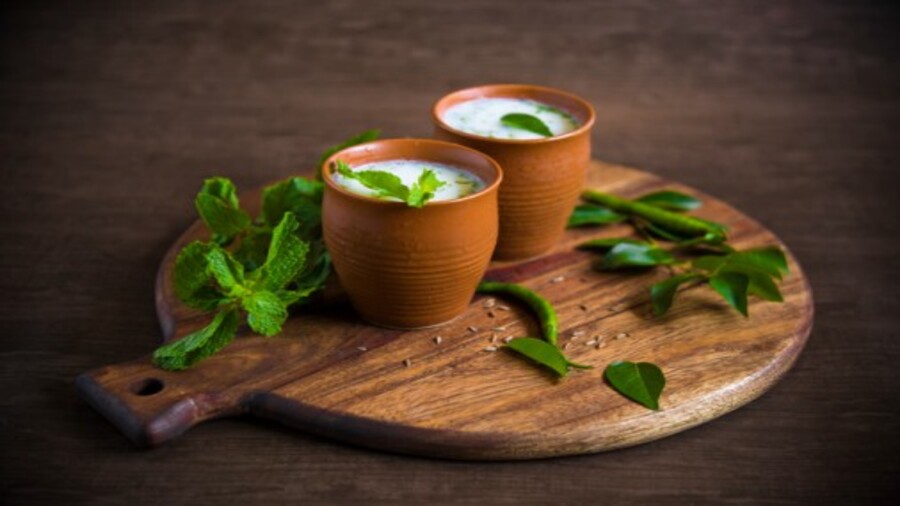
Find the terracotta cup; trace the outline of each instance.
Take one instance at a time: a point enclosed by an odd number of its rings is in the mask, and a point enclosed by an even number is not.
[[[394,139],[377,141],[352,147],[336,153],[326,161],[323,177],[326,184],[323,205],[324,238],[336,272],[352,303],[363,318],[378,325],[399,328],[413,328],[437,325],[459,316],[466,310],[490,260],[498,235],[498,190],[502,175],[499,165],[485,154],[463,146],[434,140]],[[455,200],[428,202],[423,208],[412,208],[401,202],[383,200],[352,193],[333,181],[334,163],[338,158],[352,167],[367,163],[397,159],[425,160],[449,165],[466,170],[480,178],[487,185],[477,193]]]
[[[471,147],[487,154],[499,163],[504,172],[504,180],[500,192],[500,233],[494,257],[503,260],[529,258],[546,252],[560,240],[571,212],[584,185],[591,152],[591,129],[595,120],[595,112],[589,103],[573,95],[555,89],[531,85],[497,84],[469,88],[450,93],[437,101],[432,110],[435,137]],[[542,102],[567,111],[578,120],[580,127],[573,131],[556,137],[528,140],[489,138],[461,131],[446,124],[442,118],[445,111],[452,106],[469,100],[486,97],[524,98]]]

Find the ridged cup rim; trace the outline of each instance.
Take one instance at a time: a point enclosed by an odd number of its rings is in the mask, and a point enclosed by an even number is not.
[[[459,204],[477,199],[496,191],[503,179],[503,173],[501,167],[493,158],[482,152],[456,143],[431,139],[405,138],[398,139],[381,139],[364,143],[349,147],[335,153],[327,159],[323,165],[322,176],[325,183],[331,189],[349,197],[380,205],[399,206],[407,207],[405,202],[381,199],[352,192],[344,188],[333,179],[333,163],[348,152],[363,151],[375,145],[404,145],[427,144],[446,147],[456,150],[469,152],[487,161],[494,172],[493,181],[480,190],[470,195],[456,199],[427,202],[423,208]],[[382,161],[401,159],[401,157],[387,157]],[[468,168],[456,164],[456,167],[471,172]],[[408,159],[416,159],[415,156]]]
[[[431,112],[432,119],[435,125],[449,132],[468,139],[501,144],[521,145],[550,143],[578,136],[591,129],[596,119],[596,112],[589,102],[574,94],[554,88],[536,85],[509,84],[491,84],[468,87],[451,92],[436,100],[432,107]],[[588,119],[580,125],[577,129],[558,136],[546,137],[535,139],[509,139],[489,137],[474,134],[452,127],[443,120],[438,111],[446,108],[446,104],[465,94],[478,94],[475,98],[509,98],[515,91],[522,92],[535,92],[559,96],[575,102],[587,112]]]

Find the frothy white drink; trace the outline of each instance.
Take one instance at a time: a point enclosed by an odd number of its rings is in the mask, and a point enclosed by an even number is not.
[[[452,200],[468,196],[484,188],[485,184],[481,179],[469,172],[453,166],[428,161],[400,159],[375,162],[351,167],[351,171],[381,171],[393,174],[400,178],[403,184],[410,188],[414,185],[425,170],[433,171],[438,180],[445,183],[437,189],[434,196],[429,202]],[[367,196],[377,197],[378,192],[367,187],[357,180],[344,177],[338,173],[334,173],[332,178],[340,185],[351,192]],[[391,197],[378,197],[388,200],[399,200]]]
[[[460,103],[448,108],[444,113],[442,118],[445,123],[458,130],[485,137],[507,139],[538,139],[546,137],[532,131],[502,124],[501,117],[512,113],[522,113],[537,117],[547,126],[555,137],[576,130],[579,126],[578,121],[566,111],[534,100],[514,98],[501,98],[480,98]]]

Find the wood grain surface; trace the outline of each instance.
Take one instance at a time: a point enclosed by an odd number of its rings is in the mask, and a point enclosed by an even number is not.
[[[900,496],[899,340],[900,218],[896,188],[900,187],[897,2],[819,0],[625,2],[457,0],[450,2],[336,0],[331,2],[179,1],[131,2],[96,0],[85,2],[4,2],[0,19],[0,295],[0,502],[7,504],[423,504],[891,504]],[[655,443],[597,455],[520,462],[476,463],[417,458],[361,449],[258,420],[225,419],[201,425],[186,436],[148,452],[137,450],[74,392],[72,380],[86,370],[143,356],[160,343],[152,290],[160,258],[196,216],[190,199],[205,177],[221,173],[248,190],[311,165],[325,147],[364,129],[379,127],[389,136],[430,136],[429,108],[436,98],[455,88],[489,82],[527,82],[567,89],[589,100],[599,111],[593,142],[595,157],[642,169],[696,187],[736,206],[784,239],[803,266],[817,300],[814,330],[794,368],[769,393],[729,415]]]
[[[634,232],[628,224],[570,231],[549,254],[526,261],[493,263],[485,278],[524,284],[541,293],[558,309],[562,342],[570,359],[596,368],[560,380],[502,351],[502,338],[540,335],[532,315],[501,301],[496,309],[484,307],[485,297],[476,296],[466,313],[447,325],[415,331],[396,331],[365,324],[346,306],[333,301],[308,309],[291,319],[277,340],[248,335],[188,372],[161,371],[146,357],[129,363],[104,367],[81,376],[75,381],[82,396],[139,445],[163,444],[204,420],[247,413],[341,440],[380,449],[436,457],[483,460],[540,458],[604,451],[651,441],[703,423],[755,399],[776,382],[796,360],[812,328],[813,302],[808,283],[793,257],[789,263],[793,272],[783,283],[784,304],[771,304],[757,299],[750,303],[751,320],[727,308],[710,289],[697,284],[683,288],[672,311],[664,318],[654,318],[649,303],[649,286],[665,273],[628,274],[599,272],[592,268],[597,256],[574,248],[588,238],[629,236]],[[719,201],[638,170],[593,161],[588,172],[588,187],[632,198],[665,188],[689,192],[706,202],[697,215],[729,226],[730,242],[739,249],[779,244],[778,239],[751,219]],[[668,374],[661,411],[652,412],[615,394],[602,380],[602,370],[615,360],[656,362]],[[163,259],[157,280],[157,309],[168,338],[180,338],[209,320],[180,303],[174,294],[172,273],[177,252],[189,242],[209,239],[203,223],[197,222],[180,237]],[[260,191],[246,193],[241,200],[254,216],[258,212]]]

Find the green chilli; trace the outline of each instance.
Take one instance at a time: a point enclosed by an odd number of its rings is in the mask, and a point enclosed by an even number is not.
[[[624,199],[608,194],[592,190],[588,190],[582,193],[582,198],[590,202],[604,206],[614,211],[637,216],[673,232],[691,237],[711,236],[725,238],[726,228],[722,225],[694,217],[685,215],[670,211],[645,203]]]
[[[556,347],[558,343],[558,321],[556,313],[552,305],[545,299],[534,291],[517,284],[491,281],[482,281],[477,288],[478,293],[508,295],[518,299],[527,305],[537,315],[545,340]]]

